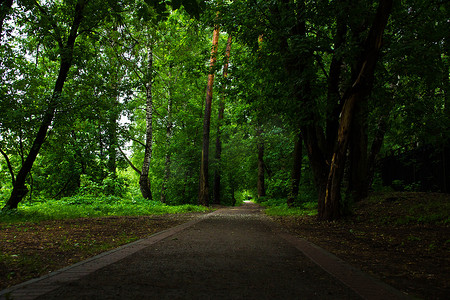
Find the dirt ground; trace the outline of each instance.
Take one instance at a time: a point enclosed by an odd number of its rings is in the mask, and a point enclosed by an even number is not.
[[[152,234],[178,225],[198,216],[198,214],[173,215],[132,217],[117,217],[87,218],[64,220],[46,221],[38,223],[31,223],[9,224],[0,223],[0,290],[33,278],[38,277],[130,242],[146,237]]]
[[[446,222],[393,222],[407,215],[411,207],[420,202],[426,202],[429,195],[419,194],[384,197],[377,202],[361,202],[355,208],[355,214],[349,218],[338,222],[316,222],[315,217],[272,217],[282,226],[316,244],[355,266],[404,292],[425,299],[447,299],[450,289],[450,224]],[[37,224],[0,224],[0,290],[35,277],[43,275],[60,268],[67,266],[118,246],[180,224],[198,216],[198,214],[142,217],[115,217],[52,221],[48,221]],[[449,197],[445,196],[442,201],[449,201]]]
[[[354,215],[345,220],[337,222],[328,222],[318,223],[314,217],[273,217],[273,219],[296,234],[312,242],[351,264],[396,288],[411,295],[426,299],[448,299],[450,292],[450,224],[445,222],[422,223],[416,222],[401,223],[406,222],[405,217],[415,214],[410,210],[419,203],[426,204],[426,202],[433,201],[433,197],[438,196],[448,203],[450,196],[446,195],[436,195],[421,193],[403,193],[380,198],[378,202],[371,202],[363,201],[356,206]],[[422,205],[424,210],[430,205]],[[447,211],[447,219],[450,212]]]

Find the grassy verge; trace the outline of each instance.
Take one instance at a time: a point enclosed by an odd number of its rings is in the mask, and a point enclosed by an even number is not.
[[[48,273],[106,251],[169,228],[178,225],[209,211],[206,207],[188,204],[173,206],[136,197],[127,199],[103,195],[96,197],[88,195],[65,198],[58,200],[48,200],[20,203],[18,209],[5,212],[0,211],[0,290],[19,283]]]
[[[313,216],[317,215],[317,202],[305,202],[297,205],[293,207],[288,207],[287,202],[286,204],[286,199],[265,199],[259,203],[266,208],[265,213],[270,216]]]
[[[37,222],[47,220],[56,220],[89,217],[120,216],[139,216],[186,213],[197,212],[205,212],[209,209],[205,207],[189,204],[173,206],[167,205],[158,201],[153,201],[145,199],[126,199],[110,196],[95,197],[89,196],[78,196],[74,197],[70,197],[57,200],[48,200],[40,202],[26,203],[20,204],[19,209],[5,212],[0,212],[0,222],[12,223],[13,222]]]

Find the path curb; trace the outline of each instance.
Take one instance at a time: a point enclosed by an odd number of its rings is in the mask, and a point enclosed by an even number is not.
[[[287,232],[278,224],[269,218],[268,221],[273,224],[278,235],[302,252],[303,254],[328,273],[340,281],[355,292],[364,299],[370,300],[389,299],[415,299],[387,284],[354,267],[348,263],[322,248],[300,237]]]
[[[158,232],[150,236],[100,254],[72,265],[55,271],[43,276],[30,280],[0,291],[0,300],[9,300],[14,299],[27,300],[31,300],[44,295],[68,283],[79,279],[98,270],[99,269],[116,262],[145,248],[188,228],[215,214],[221,210],[217,210],[187,222],[166,230]]]

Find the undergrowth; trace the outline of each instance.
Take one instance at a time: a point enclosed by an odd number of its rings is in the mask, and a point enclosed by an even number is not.
[[[259,203],[263,206],[266,207],[265,212],[267,215],[274,216],[312,216],[317,215],[317,202],[312,202],[296,203],[294,207],[289,207],[286,202],[286,199],[264,199]]]
[[[86,217],[119,216],[138,216],[149,215],[172,214],[194,212],[204,212],[209,209],[205,207],[189,204],[170,206],[160,202],[139,198],[126,199],[113,196],[103,196],[99,197],[85,196],[77,196],[73,197],[68,197],[57,200],[46,200],[20,203],[19,208],[15,210],[5,211],[0,211],[0,221],[5,222],[24,222],[22,221],[34,222],[46,220],[53,220]]]

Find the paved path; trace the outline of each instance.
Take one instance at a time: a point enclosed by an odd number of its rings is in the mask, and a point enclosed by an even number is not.
[[[64,269],[0,292],[0,299],[202,299],[400,299],[405,296],[390,287],[378,282],[316,246],[283,231],[262,214],[258,206],[246,203],[243,207],[222,209],[198,219],[98,256]]]

